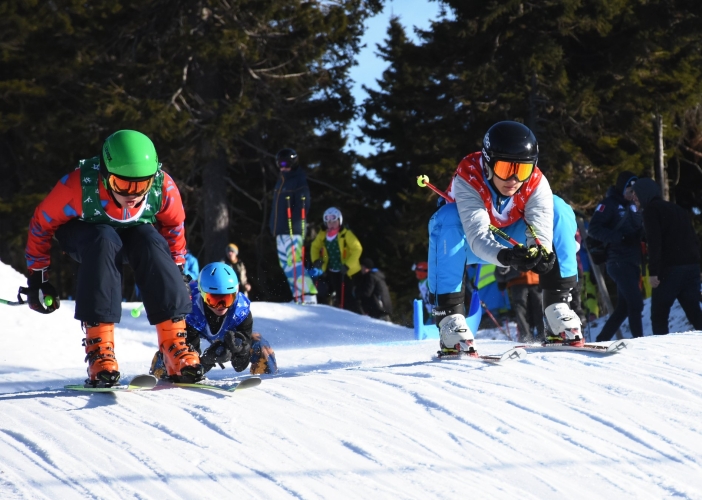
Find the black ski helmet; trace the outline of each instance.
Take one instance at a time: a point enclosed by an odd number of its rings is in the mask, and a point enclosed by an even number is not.
[[[483,147],[482,151],[484,167],[488,181],[493,178],[493,165],[496,160],[503,160],[524,163],[536,163],[538,159],[538,143],[532,131],[523,124],[513,121],[503,121],[492,125],[483,138]]]
[[[282,168],[290,168],[294,170],[298,165],[298,156],[296,152],[292,149],[288,148],[284,148],[277,153],[276,158],[276,163],[279,169]]]

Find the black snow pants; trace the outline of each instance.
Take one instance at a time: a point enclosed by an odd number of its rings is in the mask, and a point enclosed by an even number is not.
[[[190,313],[192,305],[188,291],[178,268],[172,259],[167,242],[150,223],[124,228],[115,228],[106,224],[94,224],[74,219],[59,228],[55,234],[62,250],[79,264],[77,277],[75,319],[89,323],[119,323],[121,316],[122,288],[122,265],[128,262],[134,272],[136,282],[141,291],[148,320],[152,325]]]

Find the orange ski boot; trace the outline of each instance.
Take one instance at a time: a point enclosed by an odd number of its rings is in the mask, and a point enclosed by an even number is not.
[[[158,336],[158,343],[160,351],[163,355],[168,378],[174,382],[193,383],[201,380],[204,376],[204,370],[200,363],[199,355],[194,349],[186,344],[185,340],[186,336],[186,324],[184,318],[176,318],[174,319],[165,321],[156,325]]]
[[[85,360],[89,363],[87,371],[89,378],[85,381],[86,386],[97,387],[110,387],[118,383],[120,379],[120,374],[114,351],[114,323],[100,323],[92,324],[84,323],[83,326],[85,330],[86,336],[83,340],[83,344],[85,348],[86,356]]]

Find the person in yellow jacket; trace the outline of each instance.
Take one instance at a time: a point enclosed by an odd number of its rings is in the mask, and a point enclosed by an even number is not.
[[[340,211],[334,207],[329,207],[324,213],[323,218],[325,230],[319,232],[311,245],[311,259],[315,267],[322,270],[330,292],[335,296],[334,305],[341,308],[358,311],[358,302],[354,295],[354,280],[361,269],[360,260],[362,252],[362,245],[350,229],[343,226],[343,217]]]

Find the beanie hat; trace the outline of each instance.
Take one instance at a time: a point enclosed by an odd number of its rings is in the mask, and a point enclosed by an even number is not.
[[[635,174],[629,171],[623,171],[618,175],[615,187],[618,193],[623,194],[625,190],[632,182],[637,180],[638,178]]]
[[[238,247],[236,244],[232,243],[229,243],[225,249],[225,252],[232,251],[236,254],[238,255]]]
[[[371,269],[372,269],[375,267],[372,259],[366,257],[360,260],[360,264],[364,267]]]

